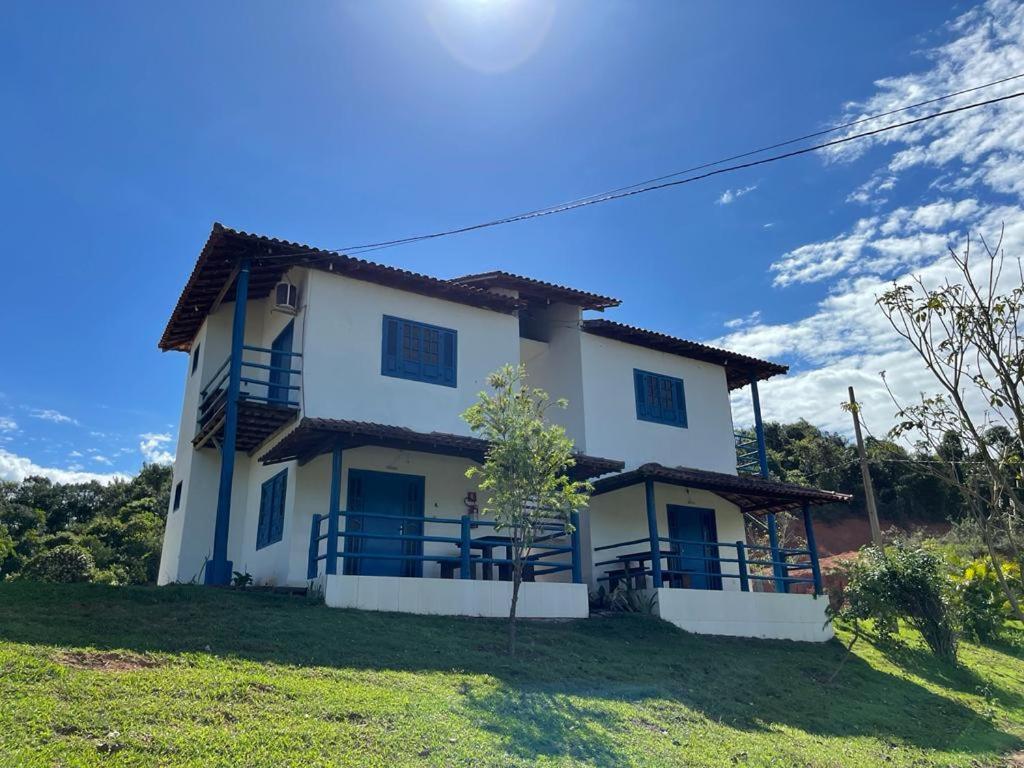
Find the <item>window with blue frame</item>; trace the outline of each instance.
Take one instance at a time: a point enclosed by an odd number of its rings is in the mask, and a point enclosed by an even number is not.
[[[262,484],[256,548],[259,549],[280,541],[283,536],[283,532],[287,478],[287,469],[279,473]]]
[[[687,421],[684,386],[683,380],[675,377],[634,369],[634,378],[637,419],[684,428],[687,427]]]
[[[452,387],[456,387],[457,353],[457,331],[406,319],[384,315],[383,320],[382,368],[383,375],[437,384]]]

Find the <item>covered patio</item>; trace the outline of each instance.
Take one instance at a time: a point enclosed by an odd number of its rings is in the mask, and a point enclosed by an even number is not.
[[[312,515],[308,538],[307,579],[323,582],[328,603],[347,607],[460,615],[505,615],[508,610],[512,564],[510,540],[505,531],[496,531],[494,521],[473,514],[463,482],[466,467],[484,460],[488,442],[469,436],[435,432],[427,433],[376,423],[306,418],[260,459],[266,465],[296,460],[300,468],[325,455],[330,455],[330,491],[326,508]],[[572,530],[555,519],[538,525],[524,574],[523,615],[552,616],[585,616],[587,599],[582,563],[579,520],[574,513]],[[582,479],[620,470],[622,463],[578,454],[571,474]],[[409,472],[383,471],[366,458],[374,453],[358,449],[400,450]],[[427,499],[437,512],[426,513]],[[343,502],[343,484],[348,491]]]
[[[648,463],[634,470],[597,480],[591,504],[590,535],[595,587],[656,590],[658,612],[662,617],[690,631],[808,640],[826,639],[824,601],[815,600],[823,592],[811,510],[813,506],[849,500],[847,495],[771,481],[755,476],[742,476]],[[772,535],[765,545],[747,543],[746,523],[749,519],[773,532],[762,520],[766,516],[799,509],[807,544],[803,547],[784,547]]]

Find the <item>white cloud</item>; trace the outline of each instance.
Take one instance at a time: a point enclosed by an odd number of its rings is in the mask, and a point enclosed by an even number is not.
[[[34,418],[60,424],[64,423],[79,425],[77,420],[53,409],[35,409],[29,414]]]
[[[128,479],[123,473],[109,473],[105,474],[81,471],[81,465],[72,465],[68,468],[47,467],[36,464],[28,458],[17,455],[0,447],[0,479],[19,482],[30,476],[41,476],[46,477],[55,482],[66,483],[77,483],[95,481],[106,484],[118,479]]]
[[[757,189],[758,185],[755,184],[735,189],[728,189],[716,200],[716,204],[721,205],[726,205],[730,204],[739,198]]]
[[[744,317],[736,318],[728,320],[724,324],[725,328],[734,329],[739,328],[755,324],[759,322],[761,317],[761,310],[756,310]]]
[[[166,464],[173,464],[175,456],[173,452],[166,447],[173,439],[170,433],[145,433],[140,435],[139,449],[147,463]]]
[[[17,423],[13,418],[0,416],[0,432],[10,432],[17,431],[18,427]]]
[[[81,452],[77,450],[73,450],[68,454],[70,458],[79,458],[83,456]]]
[[[94,462],[99,463],[110,466],[113,462],[108,457],[98,454],[91,457]]]
[[[885,214],[859,219],[849,231],[828,240],[801,246],[786,253],[769,268],[775,275],[772,283],[777,287],[816,282],[839,275],[891,275],[902,269],[927,263],[946,252],[949,245],[963,236],[965,230],[954,227],[975,227],[988,211],[973,197],[956,201],[942,199],[913,208],[902,207]]]

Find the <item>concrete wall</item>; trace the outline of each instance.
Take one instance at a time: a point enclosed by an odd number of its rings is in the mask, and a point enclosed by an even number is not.
[[[317,271],[310,273],[303,382],[306,414],[310,416],[367,421],[407,427],[416,430],[468,434],[468,427],[459,415],[475,401],[477,393],[486,386],[486,376],[506,363],[517,364],[520,355],[517,317]],[[457,388],[381,375],[382,319],[386,314],[457,330]]]
[[[621,489],[592,497],[588,511],[589,525],[584,527],[583,548],[591,550],[593,562],[611,559],[618,555],[639,551],[650,547],[644,544],[594,552],[595,547],[648,537],[645,491],[642,484]],[[668,504],[714,509],[718,541],[723,542],[745,541],[745,532],[742,514],[737,506],[710,492],[655,482],[655,498],[659,536],[668,536],[667,508]],[[591,572],[591,584],[594,589],[604,583],[596,580],[616,565],[595,567]],[[722,577],[722,588],[725,592],[739,590],[738,578]],[[721,563],[722,574],[739,573],[735,563]],[[722,557],[735,558],[735,549],[723,546],[719,552]]]
[[[624,460],[628,470],[650,462],[730,473],[737,471],[731,412],[725,373],[721,367],[581,332],[583,399],[585,406],[586,453]],[[633,374],[634,368],[681,378],[684,384],[688,424],[685,428],[637,420]]]
[[[661,618],[687,631],[704,634],[791,640],[813,642],[825,642],[834,636],[832,625],[827,623],[825,611],[828,601],[826,597],[796,594],[743,592],[718,592],[697,590],[661,588],[657,592],[656,611]]]
[[[326,576],[324,591],[327,606],[368,610],[423,614],[504,618],[509,615],[513,585],[509,582],[446,580],[430,578],[416,579],[388,577]],[[524,618],[586,618],[589,614],[587,589],[584,584],[561,583],[522,583],[517,606],[517,616]]]

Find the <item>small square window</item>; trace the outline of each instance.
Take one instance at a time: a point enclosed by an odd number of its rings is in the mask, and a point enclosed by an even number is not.
[[[455,387],[457,379],[457,334],[455,330],[389,316],[383,316],[382,375]]]

